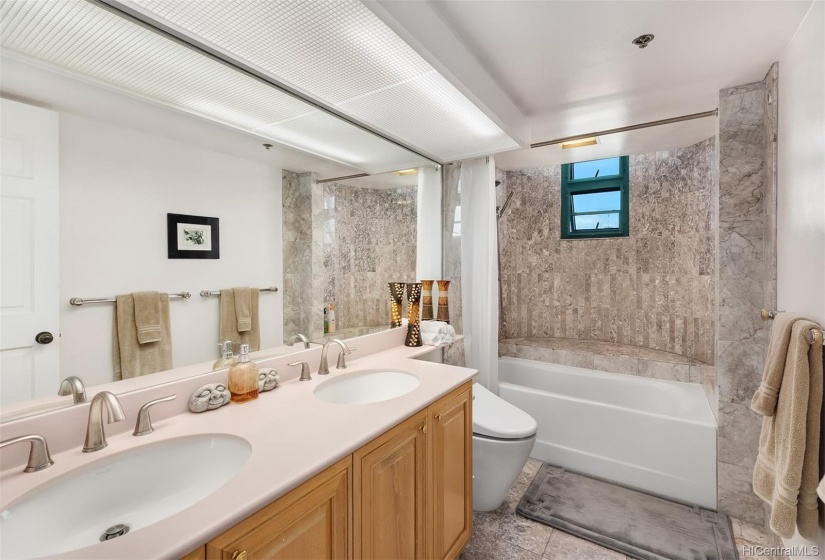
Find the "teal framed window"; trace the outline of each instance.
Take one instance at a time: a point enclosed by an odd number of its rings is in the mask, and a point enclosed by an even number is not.
[[[561,233],[561,239],[623,237],[629,236],[629,156],[624,156],[562,165]]]

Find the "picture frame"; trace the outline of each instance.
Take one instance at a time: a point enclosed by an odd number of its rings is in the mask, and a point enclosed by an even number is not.
[[[219,218],[198,216],[181,214],[167,213],[167,233],[168,259],[220,259]]]

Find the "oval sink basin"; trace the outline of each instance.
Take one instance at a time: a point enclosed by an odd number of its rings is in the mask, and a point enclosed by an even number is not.
[[[246,462],[251,452],[251,445],[244,439],[228,435],[205,435],[180,438],[149,444],[96,461],[45,483],[0,510],[0,529],[3,537],[0,546],[0,558],[34,558],[59,554],[94,545],[106,546],[100,538],[110,527],[124,524],[130,533],[162,520],[191,506],[223,486]]]
[[[329,380],[319,385],[314,392],[315,397],[326,402],[342,404],[364,404],[384,401],[405,395],[419,386],[420,381],[416,376],[406,372],[385,370],[368,370],[343,375]]]

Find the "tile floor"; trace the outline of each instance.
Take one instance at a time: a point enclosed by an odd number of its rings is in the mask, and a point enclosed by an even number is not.
[[[490,512],[474,512],[474,528],[472,537],[460,556],[460,560],[625,560],[625,555],[599,546],[537,522],[518,516],[515,512],[516,506],[540,467],[541,462],[534,459],[529,459],[503,505],[497,510]],[[732,523],[740,557],[744,560],[751,558],[743,554],[743,547],[750,545],[769,546],[781,546],[775,536],[767,534],[764,530],[732,519]],[[759,560],[770,560],[770,557],[761,556]]]

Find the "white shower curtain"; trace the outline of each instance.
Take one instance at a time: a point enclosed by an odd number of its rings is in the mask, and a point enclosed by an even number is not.
[[[493,157],[463,161],[460,178],[461,206],[461,268],[462,316],[466,366],[479,370],[478,382],[498,395],[498,312],[497,245],[495,207],[495,166]]]

